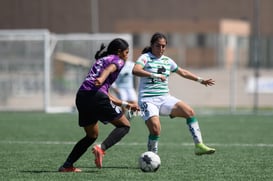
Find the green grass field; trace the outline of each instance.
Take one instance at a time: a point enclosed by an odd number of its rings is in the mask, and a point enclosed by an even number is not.
[[[91,149],[74,165],[84,170],[82,173],[61,173],[57,172],[58,167],[62,164],[74,145],[84,134],[82,129],[77,126],[77,114],[57,114],[0,112],[0,180],[28,180],[46,180],[50,181],[57,180],[63,180],[67,181],[72,180],[104,180],[128,180],[132,181],[139,180],[146,181],[156,180],[169,181],[173,180],[177,181],[184,180],[216,181],[229,180],[240,181],[244,180],[248,181],[253,180],[273,180],[273,117],[264,115],[197,115],[205,143],[218,149],[214,155],[195,156],[193,150],[193,142],[184,120],[182,119],[176,119],[162,118],[162,131],[159,148],[159,153],[162,163],[160,169],[154,173],[144,173],[137,167],[139,155],[146,150],[146,144],[147,130],[143,122],[140,118],[134,118],[131,123],[132,125],[130,133],[117,145],[108,150],[104,159],[102,169],[97,169],[94,164]],[[97,142],[100,143],[111,130],[113,126],[100,124],[100,134]]]

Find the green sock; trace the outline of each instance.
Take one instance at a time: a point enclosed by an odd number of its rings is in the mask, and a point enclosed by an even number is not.
[[[197,122],[197,119],[194,117],[190,117],[186,119],[188,125],[192,123]]]
[[[150,133],[149,138],[151,140],[159,140],[159,136],[157,135],[151,135]]]

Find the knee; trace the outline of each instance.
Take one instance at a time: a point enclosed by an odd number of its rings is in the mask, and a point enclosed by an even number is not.
[[[91,133],[87,133],[87,137],[90,139],[97,139],[98,137],[98,132],[93,132]]]
[[[84,127],[85,132],[87,137],[91,139],[97,139],[99,134],[99,132],[98,125],[96,124],[92,124],[94,125],[91,125]]]
[[[195,114],[194,110],[192,109],[190,109],[186,111],[187,117],[193,117]]]
[[[181,112],[184,112],[184,116],[182,117],[188,118],[189,117],[193,117],[195,114],[194,110],[190,107],[188,106],[183,108],[182,108]]]
[[[193,117],[195,114],[194,110],[189,106],[186,104],[182,102],[180,102],[176,104],[173,108],[170,115],[171,118],[176,117],[185,117],[185,118],[189,117]]]

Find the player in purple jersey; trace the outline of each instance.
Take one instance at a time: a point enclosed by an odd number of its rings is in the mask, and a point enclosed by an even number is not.
[[[129,131],[130,127],[130,123],[118,106],[125,107],[134,111],[138,111],[139,109],[138,105],[123,101],[111,95],[108,91],[112,83],[116,80],[128,57],[129,49],[128,43],[122,39],[118,38],[111,41],[107,48],[107,51],[103,51],[105,47],[103,44],[95,56],[96,61],[92,67],[79,89],[76,96],[76,104],[79,114],[79,126],[84,128],[86,135],[80,140],[76,144],[67,158],[65,162],[59,169],[60,172],[81,172],[81,169],[74,167],[74,163],[80,158],[95,141],[97,139],[99,130],[98,125],[98,120],[105,124],[110,123],[114,125],[114,129],[102,143],[101,145],[93,145],[92,151],[95,156],[95,163],[98,168],[102,168],[102,161],[106,150],[121,140]]]

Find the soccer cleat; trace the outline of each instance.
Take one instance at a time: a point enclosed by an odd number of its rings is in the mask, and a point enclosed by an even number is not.
[[[199,143],[195,145],[195,153],[196,155],[211,154],[215,153],[216,150],[213,148],[211,148],[202,143]]]
[[[100,145],[95,145],[94,147],[93,145],[92,151],[95,156],[95,161],[96,167],[101,168],[102,168],[102,161],[103,157],[105,154],[105,152],[101,149]]]
[[[82,170],[78,168],[71,166],[73,167],[70,167],[66,168],[62,166],[57,170],[60,172],[81,172]]]

